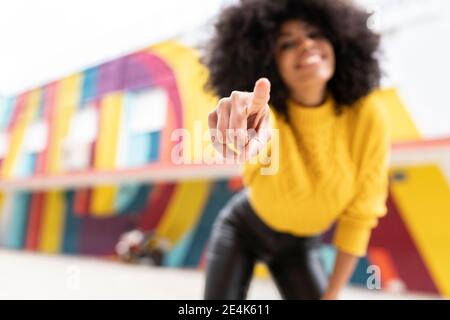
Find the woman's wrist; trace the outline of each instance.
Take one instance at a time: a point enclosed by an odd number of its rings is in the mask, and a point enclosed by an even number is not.
[[[322,299],[327,300],[333,299],[337,299],[341,290],[347,283],[351,276],[356,265],[358,261],[358,257],[344,252],[340,250],[338,251],[333,271],[330,278],[329,284],[327,289],[323,295]]]
[[[328,290],[322,295],[321,300],[337,300],[338,298],[338,292],[336,291],[328,291]]]

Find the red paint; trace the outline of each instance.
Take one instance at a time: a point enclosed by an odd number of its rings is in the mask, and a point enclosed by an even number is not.
[[[28,221],[26,238],[25,243],[25,248],[28,250],[37,251],[39,247],[39,243],[40,239],[42,223],[42,216],[44,203],[44,199],[45,195],[41,192],[36,192],[31,197],[29,217]]]
[[[370,246],[383,247],[388,251],[391,257],[400,278],[406,284],[407,290],[437,293],[438,291],[422,258],[418,251],[410,234],[406,228],[404,223],[400,215],[392,194],[388,198],[387,204],[388,208],[388,213],[384,218],[380,219],[378,227],[374,229],[371,239]]]
[[[148,204],[141,214],[138,222],[137,223],[137,227],[142,230],[154,230],[157,226],[167,207],[169,203],[176,186],[175,184],[164,184],[155,186],[149,198]]]
[[[379,266],[381,271],[381,280],[383,288],[388,288],[391,281],[398,280],[400,279],[394,263],[390,254],[386,249],[378,247],[371,247],[368,251],[368,258],[371,264]]]
[[[395,143],[392,145],[392,149],[395,150],[414,149],[431,147],[450,147],[450,138],[442,138],[438,139],[426,139],[417,141],[405,142]]]
[[[87,215],[89,211],[89,207],[91,195],[91,190],[89,189],[80,189],[75,192],[74,197],[74,204],[73,210],[74,214],[78,217],[82,217]]]
[[[238,191],[244,187],[242,178],[241,177],[237,177],[229,180],[228,185],[229,189],[232,191]]]

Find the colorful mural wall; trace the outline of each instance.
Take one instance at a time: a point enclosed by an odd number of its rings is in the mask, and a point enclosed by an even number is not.
[[[3,181],[16,179],[142,167],[154,164],[153,171],[159,165],[170,164],[171,150],[179,141],[172,139],[171,134],[176,128],[184,128],[193,134],[195,122],[207,129],[207,113],[215,104],[215,98],[204,93],[203,86],[207,75],[205,70],[199,63],[196,51],[172,40],[80,72],[0,102],[0,177]],[[171,242],[170,252],[164,256],[164,266],[200,267],[213,221],[227,200],[242,187],[240,178],[231,178],[212,182],[207,179],[147,184],[107,185],[68,190],[56,190],[38,192],[24,191],[0,195],[0,240],[3,247],[50,253],[78,254],[112,257],[115,253],[115,246],[121,234],[132,229],[151,231]],[[450,223],[450,192],[448,183],[439,166],[433,163],[422,166],[392,168],[391,190],[388,202],[389,212],[374,232],[368,255],[361,260],[352,280],[355,284],[366,284],[368,265],[380,266],[383,288],[403,287],[409,290],[432,292],[450,296],[450,234],[445,230]],[[394,138],[398,141],[419,139],[420,135],[394,90],[381,91],[391,116]],[[335,252],[331,246],[324,245],[322,252],[326,267],[330,273]],[[265,269],[258,267],[257,273],[261,276],[268,276]],[[193,151],[194,145],[183,145]]]

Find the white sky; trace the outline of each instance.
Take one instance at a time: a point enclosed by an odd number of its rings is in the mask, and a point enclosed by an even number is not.
[[[191,0],[187,1],[173,0],[27,0],[0,0],[0,95],[15,94],[31,87],[40,85],[50,80],[57,79],[70,73],[132,51],[183,32],[187,32],[201,25],[216,13],[226,0]]]

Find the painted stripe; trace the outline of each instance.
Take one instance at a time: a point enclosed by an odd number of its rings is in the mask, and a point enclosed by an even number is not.
[[[30,200],[30,194],[26,192],[19,192],[13,195],[13,200],[12,214],[9,223],[7,227],[7,231],[6,246],[10,248],[19,249],[23,248],[25,243],[26,235],[26,227],[28,219],[28,215]]]
[[[147,185],[125,185],[120,187],[120,192],[117,198],[116,206],[116,210],[118,214],[136,214],[140,212],[147,204],[148,198],[151,193],[151,186]]]
[[[27,118],[25,126],[25,130],[23,139],[22,144],[26,144],[25,140],[30,138],[27,132],[28,128],[33,124],[35,120],[39,119],[39,113],[42,112],[43,100],[43,96],[44,92],[40,87],[30,92],[27,97],[26,106],[24,110],[25,114],[21,116]],[[36,154],[30,154],[25,150],[21,148],[19,157],[15,166],[13,175],[16,177],[25,177],[33,175],[35,171],[37,156]]]
[[[67,253],[78,253],[80,248],[80,238],[81,218],[74,213],[73,209],[74,195],[74,191],[65,192],[65,206],[66,210],[65,215],[63,239],[62,252]]]
[[[394,182],[391,181],[391,193],[387,200],[388,214],[379,221],[379,225],[373,230],[371,238],[370,246],[385,248],[389,252],[393,262],[398,272],[400,279],[405,283],[408,290],[420,292],[428,292],[437,293],[437,289],[421,256],[417,250],[413,236],[406,227],[405,223],[400,214],[396,197],[392,190],[392,186]]]
[[[151,132],[148,136],[149,143],[150,147],[149,153],[147,155],[146,159],[146,163],[150,163],[159,161],[160,143],[160,139],[161,135],[160,132]]]
[[[148,203],[146,207],[141,214],[137,226],[139,229],[146,230],[154,230],[158,225],[167,208],[168,205],[175,190],[176,185],[172,183],[165,184],[158,184],[153,188],[151,193],[148,198]]]
[[[40,237],[39,250],[48,253],[57,253],[61,251],[63,242],[63,233],[65,221],[65,210],[64,208],[65,204],[64,193],[61,191],[52,191],[46,193],[44,203],[42,229]]]
[[[130,230],[134,225],[135,217],[128,215],[116,215],[114,216],[103,217],[100,219],[96,217],[88,216],[82,218],[82,223],[80,227],[80,245],[79,254],[86,254],[100,256],[111,256],[115,255],[115,246],[118,240],[123,233]]]
[[[34,174],[35,170],[37,155],[34,153],[25,154],[23,155],[19,158],[17,166],[16,165],[14,176],[19,178],[28,177]]]
[[[54,111],[53,124],[51,129],[52,135],[49,146],[48,165],[48,171],[51,173],[63,173],[62,153],[63,147],[63,142],[69,131],[71,119],[73,116],[80,100],[81,90],[82,74],[75,74],[60,81],[58,85],[59,87],[56,99]]]
[[[349,282],[353,284],[359,285],[366,286],[369,284],[375,285],[378,279],[374,277],[375,278],[370,278],[370,277],[373,273],[369,268],[368,270],[369,264],[370,266],[368,259],[365,257],[361,257],[359,260],[357,265],[351,277]]]
[[[129,158],[128,166],[133,168],[140,167],[147,163],[149,159],[149,156],[151,152],[151,145],[150,134],[141,134],[139,135],[135,135],[131,136],[129,143],[129,149],[128,154],[133,156]]]
[[[164,256],[163,261],[163,265],[169,267],[183,267],[185,260],[187,252],[188,252],[194,236],[194,231],[192,230],[185,233],[183,237],[175,246],[171,251]]]
[[[10,130],[11,131],[14,126],[16,126],[17,123],[21,117],[22,113],[23,113],[26,106],[26,100],[27,102],[29,92],[25,92],[19,95],[18,95],[14,105],[13,108],[10,120],[8,124],[8,130]]]
[[[176,244],[183,235],[189,230],[191,230],[199,218],[205,204],[208,195],[211,182],[207,181],[193,181],[191,182],[184,182],[177,184],[176,188],[168,207],[157,228],[156,233],[159,236],[168,239],[172,244]]]
[[[27,228],[27,234],[25,248],[28,250],[36,251],[38,249],[40,238],[42,223],[42,217],[44,201],[44,193],[36,192],[31,195],[29,218]]]
[[[23,108],[21,105],[17,105],[15,109],[24,112],[16,112],[15,119],[12,119],[12,123],[10,127],[11,132],[10,139],[9,149],[3,163],[1,175],[5,178],[12,178],[17,172],[17,166],[21,160],[22,147],[25,136],[26,130],[28,126],[34,118],[39,106],[37,102],[39,98],[40,92],[39,90],[34,90],[19,98],[19,103],[23,103]]]
[[[387,249],[377,247],[373,247],[368,249],[368,256],[370,263],[379,267],[381,272],[381,283],[383,288],[389,289],[390,285],[392,285],[401,281],[398,273],[394,263],[390,254]]]
[[[381,98],[387,112],[391,130],[392,137],[393,141],[397,141],[414,140],[420,139],[421,135],[411,116],[408,112],[406,107],[399,95],[397,89],[393,88],[389,88],[376,91],[376,95]]]
[[[98,67],[91,67],[93,68],[86,69],[83,73],[83,79],[81,97],[81,107],[82,107],[90,101],[97,97],[98,74]]]
[[[109,93],[115,92],[123,89],[124,82],[123,75],[124,62],[124,58],[121,58],[105,63],[99,66],[98,73],[98,80],[97,84],[98,92],[98,97],[101,97]]]
[[[101,170],[114,169],[116,165],[117,146],[120,124],[123,95],[120,93],[112,93],[105,96],[101,103],[100,112],[100,124],[99,133],[96,145],[95,156],[95,169]],[[91,200],[91,211],[94,216],[107,216],[113,214],[115,201],[118,190],[116,186],[102,186],[93,188]]]
[[[74,214],[80,217],[85,216],[86,216],[89,210],[90,198],[91,193],[90,189],[79,189],[75,191],[74,200],[74,206],[73,210]]]
[[[182,263],[186,266],[193,267],[198,266],[202,253],[210,236],[213,224],[220,211],[234,194],[228,187],[228,181],[215,182],[211,190],[200,219],[195,228],[191,243],[188,250],[185,261]]]
[[[129,55],[125,57],[124,78],[124,86],[129,90],[138,90],[143,88],[147,88],[152,86],[154,82],[153,78],[153,74],[155,71],[150,72],[146,69],[142,67],[145,63],[146,56],[148,53],[144,51],[140,51]]]
[[[2,105],[0,107],[0,130],[3,130],[7,128],[9,123],[10,123],[14,109],[14,107],[16,104],[16,98],[14,97],[10,97],[3,99]]]
[[[450,234],[447,229],[450,224],[450,188],[445,177],[438,166],[434,165],[419,166],[399,169],[395,170],[403,175],[402,179],[397,179],[393,180],[392,190],[398,205],[400,209],[400,213],[403,218],[408,229],[412,235],[417,247],[427,266],[436,285],[441,293],[446,297],[450,297],[450,252],[445,244],[450,244]]]

